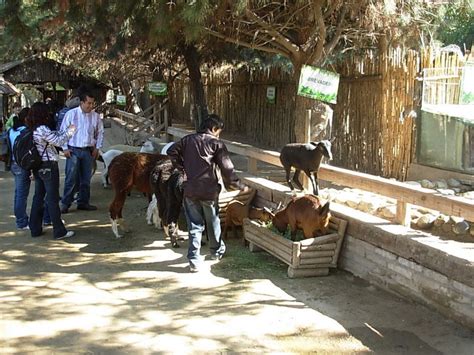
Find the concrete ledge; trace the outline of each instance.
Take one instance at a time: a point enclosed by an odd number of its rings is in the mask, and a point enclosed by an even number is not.
[[[474,252],[474,243],[461,243],[449,240],[442,240],[438,238],[338,204],[331,202],[331,212],[336,216],[348,221],[346,235],[339,263],[339,267],[376,285],[389,291],[424,304],[474,330]],[[288,197],[287,188],[264,179],[245,175],[244,181],[256,189],[258,202],[273,205],[277,202]],[[273,189],[274,185],[279,185],[278,189]]]
[[[463,243],[450,240],[443,240],[437,237],[399,225],[377,217],[331,202],[331,211],[336,215],[349,221],[347,232],[350,235],[409,260],[422,265],[447,277],[474,288],[474,243]]]

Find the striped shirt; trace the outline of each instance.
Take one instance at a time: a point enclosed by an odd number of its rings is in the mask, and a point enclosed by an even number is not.
[[[62,131],[52,131],[49,127],[45,125],[41,125],[35,129],[33,135],[33,139],[36,145],[38,151],[43,161],[58,161],[58,153],[55,146],[61,146],[71,138],[74,134],[74,130],[69,129]]]
[[[99,115],[94,111],[87,113],[83,112],[80,106],[79,107],[69,110],[66,114],[61,125],[61,131],[65,130],[72,124],[76,125],[77,130],[74,136],[62,145],[63,150],[69,150],[68,146],[81,148],[90,147],[94,147],[98,149],[102,147],[104,138],[104,130],[103,123]]]

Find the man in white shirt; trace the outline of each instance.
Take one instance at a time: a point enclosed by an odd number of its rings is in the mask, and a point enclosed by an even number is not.
[[[90,204],[90,184],[92,172],[92,161],[97,158],[99,150],[102,146],[104,137],[104,132],[103,123],[99,115],[93,109],[95,104],[95,100],[92,94],[88,91],[84,91],[79,95],[80,101],[79,107],[69,110],[66,114],[61,125],[61,132],[73,123],[77,128],[76,134],[62,147],[64,155],[67,159],[65,173],[64,193],[61,202],[61,213],[68,213],[74,198],[74,187],[76,183],[77,173],[79,176],[79,194],[77,202],[77,209],[91,211],[98,208]]]

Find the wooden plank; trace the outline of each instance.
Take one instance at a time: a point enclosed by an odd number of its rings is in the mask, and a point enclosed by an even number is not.
[[[301,259],[308,259],[324,257],[333,257],[335,254],[335,250],[333,249],[334,250],[315,251],[306,251],[308,250],[302,251],[301,256],[300,254]]]
[[[400,224],[405,226],[410,227],[411,221],[411,205],[401,201],[397,201],[396,210],[396,216],[395,220]]]
[[[278,249],[277,250],[271,242],[270,242],[251,233],[245,236],[248,241],[253,243],[279,259],[288,265],[291,265],[292,260],[290,254],[286,253],[282,250]]]
[[[329,243],[327,244],[318,245],[310,246],[301,246],[301,250],[302,252],[311,251],[333,250],[335,250],[337,245],[337,243]]]
[[[344,220],[340,219],[339,221],[339,225],[338,234],[340,237],[336,242],[335,255],[333,259],[333,267],[337,267],[337,263],[339,258],[340,252],[345,234],[348,222]]]
[[[293,247],[292,244],[294,243],[282,237],[280,237],[273,235],[270,230],[269,232],[271,233],[267,233],[263,230],[266,228],[262,228],[260,229],[254,229],[253,228],[252,233],[263,240],[267,241],[279,249],[290,255]]]
[[[303,258],[300,260],[300,264],[303,265],[309,265],[326,264],[331,263],[333,259],[332,257],[317,257],[319,258],[315,258],[307,259]]]
[[[327,244],[332,242],[336,242],[340,237],[338,233],[333,233],[319,237],[306,239],[300,241],[301,245],[304,246],[310,246],[314,245]]]
[[[322,276],[326,276],[330,273],[328,268],[314,268],[308,269],[294,268],[290,266],[289,265],[287,272],[288,277],[291,278],[305,277]]]
[[[297,267],[300,263],[301,253],[301,244],[299,243],[293,243],[292,248],[292,265],[293,267]]]
[[[254,174],[258,173],[258,169],[257,164],[258,161],[254,158],[248,158],[248,162],[247,169],[250,174]]]

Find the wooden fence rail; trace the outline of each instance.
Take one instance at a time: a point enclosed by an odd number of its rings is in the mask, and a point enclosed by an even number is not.
[[[396,221],[403,225],[409,226],[410,220],[410,205],[415,205],[439,211],[443,214],[462,217],[470,221],[474,221],[474,203],[459,197],[442,195],[432,190],[413,186],[373,175],[357,172],[332,166],[326,164],[322,164],[318,175],[320,179],[339,185],[356,188],[389,197],[397,200],[397,214]],[[252,173],[256,173],[256,166],[255,161],[262,161],[277,166],[282,166],[279,159],[279,153],[274,151],[261,149],[245,144],[223,140],[230,152],[244,156],[249,157],[249,167]],[[167,133],[177,138],[193,133],[193,131],[175,127],[169,127]]]
[[[160,135],[162,131],[166,132],[168,127],[168,100],[166,100],[161,104],[156,104],[137,114],[130,113],[122,110],[116,109],[113,112],[116,116],[127,124],[127,130],[133,134],[141,132],[146,132],[151,136]],[[128,143],[133,145],[133,142],[126,142]],[[132,141],[135,139],[132,136]],[[149,111],[150,114],[146,115]]]

